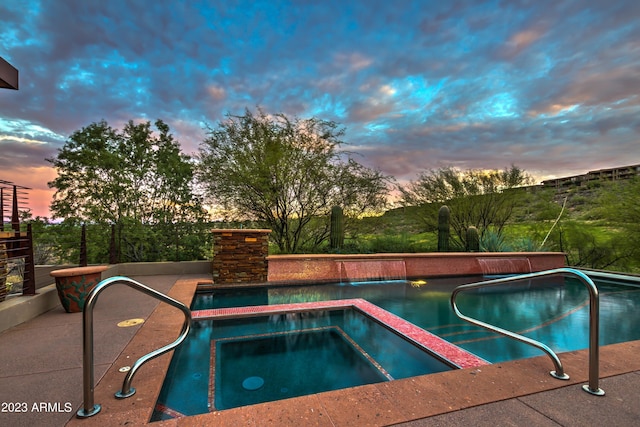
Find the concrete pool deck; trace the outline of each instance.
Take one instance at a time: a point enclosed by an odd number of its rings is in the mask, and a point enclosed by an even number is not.
[[[588,354],[587,350],[563,353],[559,355],[571,380],[557,381],[547,373],[554,367],[546,356],[405,379],[181,418],[150,424],[159,426],[246,425],[298,426],[303,425],[332,426],[355,425],[459,426],[534,425],[538,426],[635,425],[640,418],[640,340],[602,347],[600,353],[600,386],[607,394],[601,398],[581,391],[588,378]],[[171,354],[160,356],[144,365],[132,381],[137,393],[129,399],[117,400],[113,394],[120,389],[124,375],[118,368],[132,365],[137,358],[175,339],[182,323],[182,313],[121,284],[104,291],[95,307],[95,402],[102,405],[102,411],[92,418],[82,420],[74,417],[82,403],[82,314],[66,312],[59,306],[33,319],[0,333],[0,426],[92,426],[143,425],[147,424],[170,361]],[[205,275],[164,275],[160,276],[132,276],[137,280],[186,303],[192,298],[197,282],[211,278]],[[118,327],[118,323],[132,319],[143,319],[144,323],[128,322],[134,326]]]

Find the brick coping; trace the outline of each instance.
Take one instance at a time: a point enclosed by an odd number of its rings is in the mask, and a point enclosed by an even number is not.
[[[394,260],[412,258],[461,258],[465,259],[482,258],[503,258],[526,257],[547,257],[560,255],[565,256],[560,252],[419,252],[417,253],[387,253],[365,254],[287,254],[269,255],[267,259],[278,260],[283,260],[290,259],[295,260],[314,259],[349,260],[385,260],[392,259]],[[454,271],[451,275],[455,275]]]

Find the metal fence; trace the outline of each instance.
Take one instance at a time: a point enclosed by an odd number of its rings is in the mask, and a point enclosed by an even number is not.
[[[0,256],[4,265],[0,272],[4,279],[1,283],[6,289],[8,293],[20,293],[24,295],[35,295],[35,269],[33,253],[33,242],[31,224],[21,228],[20,219],[20,212],[28,211],[28,187],[21,186],[9,181],[0,180],[0,211],[1,215],[0,234]]]

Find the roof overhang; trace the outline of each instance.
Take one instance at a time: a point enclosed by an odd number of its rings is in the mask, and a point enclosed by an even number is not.
[[[0,88],[2,88],[18,90],[18,70],[1,57],[0,58]]]

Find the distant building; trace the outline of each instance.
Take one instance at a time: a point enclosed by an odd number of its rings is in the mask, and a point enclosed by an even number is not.
[[[603,169],[588,172],[585,174],[547,180],[542,182],[543,187],[552,187],[558,190],[576,186],[581,186],[586,185],[590,182],[603,180],[614,181],[628,179],[636,176],[640,176],[640,164],[636,164],[634,165]]]

